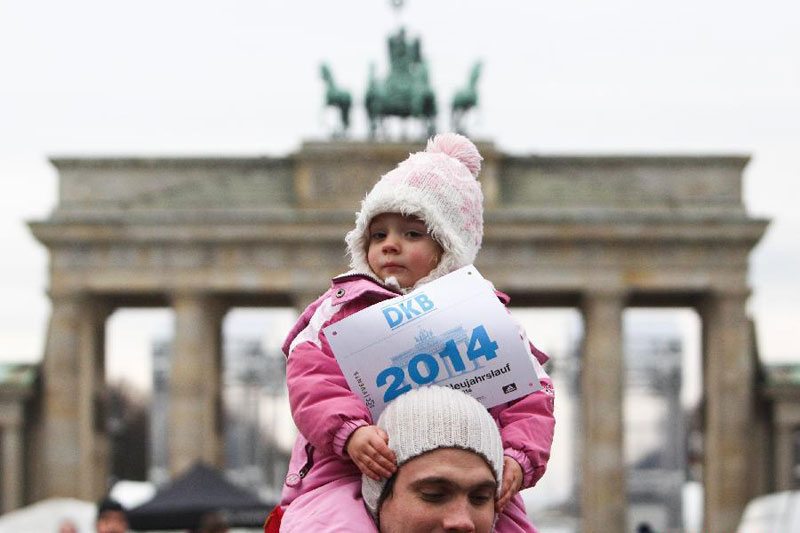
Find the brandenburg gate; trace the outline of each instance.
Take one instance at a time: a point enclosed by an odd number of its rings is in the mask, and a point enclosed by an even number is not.
[[[109,443],[103,419],[105,320],[120,307],[171,307],[175,314],[169,442],[170,470],[176,474],[198,459],[221,464],[220,381],[221,322],[227,310],[235,306],[303,306],[327,288],[329,278],[346,269],[343,236],[352,227],[357,204],[378,177],[423,144],[352,142],[306,142],[295,154],[277,158],[53,159],[59,178],[59,202],[48,219],[31,223],[34,236],[49,249],[51,313],[44,356],[39,411],[27,449],[26,492],[31,500],[57,495],[94,499],[104,494],[109,473]],[[555,157],[506,155],[489,143],[477,143],[485,159],[481,179],[486,199],[485,240],[476,266],[519,306],[573,306],[582,311],[585,334],[581,364],[582,443],[580,497],[582,532],[624,532],[626,507],[623,450],[623,310],[630,306],[691,307],[702,319],[703,347],[705,519],[708,533],[732,532],[751,493],[750,429],[754,418],[754,365],[746,306],[748,255],[766,229],[766,221],[747,216],[740,189],[746,157]]]

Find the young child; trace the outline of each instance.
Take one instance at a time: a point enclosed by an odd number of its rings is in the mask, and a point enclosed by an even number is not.
[[[429,141],[426,151],[415,153],[381,178],[363,201],[353,230],[345,237],[353,270],[334,279],[331,288],[305,310],[282,346],[287,358],[287,380],[292,414],[300,433],[294,447],[280,505],[283,515],[280,532],[375,532],[375,527],[361,500],[361,474],[375,480],[389,477],[396,471],[396,457],[387,445],[388,435],[375,425],[363,400],[351,392],[321,329],[367,307],[402,294],[473,262],[483,239],[483,198],[477,178],[482,158],[473,143],[459,134],[441,134]],[[548,357],[530,345],[532,358],[543,388],[535,393],[489,410],[501,433],[504,449],[502,489],[496,505],[500,512],[495,530],[501,533],[536,531],[527,519],[519,490],[534,485],[545,471],[554,429],[552,384],[541,367]],[[507,305],[509,297],[497,291],[497,297]]]

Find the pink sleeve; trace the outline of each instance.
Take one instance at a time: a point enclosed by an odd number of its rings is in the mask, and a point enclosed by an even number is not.
[[[542,389],[526,396],[490,410],[498,421],[504,448],[504,454],[516,460],[523,469],[523,489],[533,486],[544,474],[551,449],[555,425],[554,410],[554,393],[552,382],[541,365],[550,358],[528,342]],[[521,336],[527,341],[527,336],[521,327]]]
[[[523,472],[522,487],[528,487],[532,486],[535,473],[535,470],[529,458],[522,452],[512,448],[506,448],[504,451],[504,455],[514,459],[520,466]]]
[[[287,383],[292,414],[295,423],[302,435],[317,448],[327,453],[342,455],[342,449],[351,432],[361,425],[372,424],[370,413],[362,401],[351,392],[320,327],[316,340],[305,340],[292,348],[287,361]]]
[[[498,420],[505,454],[517,460],[524,469],[523,488],[532,487],[544,473],[550,453],[555,425],[555,419],[553,414],[554,404],[552,385],[548,377],[539,381],[544,388],[529,395],[491,410]]]
[[[344,456],[345,452],[344,448],[349,438],[356,429],[370,424],[363,420],[349,420],[343,424],[334,436],[333,447],[335,453],[340,456]]]

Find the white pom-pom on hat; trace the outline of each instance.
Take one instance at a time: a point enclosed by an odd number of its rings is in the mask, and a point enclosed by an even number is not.
[[[412,154],[394,169],[383,176],[364,199],[356,216],[356,227],[345,236],[352,267],[357,272],[371,273],[367,258],[369,222],[376,216],[383,213],[398,213],[417,216],[424,221],[431,235],[442,247],[443,253],[439,263],[428,275],[417,281],[413,288],[474,262],[482,242],[483,226],[483,196],[477,176],[480,171],[482,157],[473,143],[464,136],[453,133],[442,133],[429,140],[426,150]]]
[[[464,136],[456,133],[444,133],[435,136],[428,141],[426,149],[427,153],[443,153],[458,160],[468,168],[473,177],[477,178],[480,172],[482,157],[473,143]]]

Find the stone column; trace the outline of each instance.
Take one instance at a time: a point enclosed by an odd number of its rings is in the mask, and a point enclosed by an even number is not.
[[[715,292],[706,297],[700,309],[703,323],[704,362],[705,433],[704,444],[705,530],[709,533],[727,533],[736,529],[742,512],[752,494],[750,475],[751,447],[754,413],[754,367],[749,323],[745,311],[747,291],[736,292]]]
[[[774,412],[775,434],[774,455],[775,491],[795,490],[794,481],[795,477],[794,462],[796,432],[800,429],[800,415],[793,401],[782,401],[779,397],[774,400]]]
[[[622,314],[624,307],[624,296],[622,292],[609,291],[586,293],[582,303],[585,329],[583,357],[581,367],[581,411],[582,415],[581,490],[580,499],[581,531],[588,533],[607,531],[626,532],[626,493],[623,436],[624,361],[623,356]]]
[[[791,427],[783,427],[779,426],[776,431],[775,454],[775,491],[793,490],[793,485],[794,463],[793,459],[794,451],[793,432]]]
[[[41,466],[33,491],[34,499],[59,496],[94,500],[104,492],[108,468],[108,455],[97,451],[105,448],[95,440],[103,433],[103,420],[96,420],[97,409],[95,403],[97,391],[104,389],[103,362],[103,327],[107,311],[101,309],[97,302],[84,295],[56,295],[52,297],[52,309],[45,349],[42,384]]]
[[[95,502],[107,492],[111,468],[110,443],[106,429],[107,419],[107,389],[105,379],[105,322],[112,310],[95,299],[84,301],[81,320],[79,327],[80,350],[79,355],[79,376],[80,386],[77,392],[79,405],[79,443],[80,457],[79,480],[79,498]]]
[[[172,368],[170,380],[170,404],[168,438],[170,472],[172,476],[180,473],[199,460],[215,466],[222,466],[221,371],[221,321],[224,313],[219,303],[212,297],[197,293],[177,294],[173,299],[175,315],[175,337],[172,352]]]
[[[2,486],[0,490],[2,505],[0,509],[0,515],[22,506],[23,502],[23,490],[24,486],[23,471],[24,458],[23,453],[21,429],[22,423],[21,399],[19,405],[14,404],[3,406],[0,415],[0,434],[2,441],[0,452],[2,479],[0,479]]]

